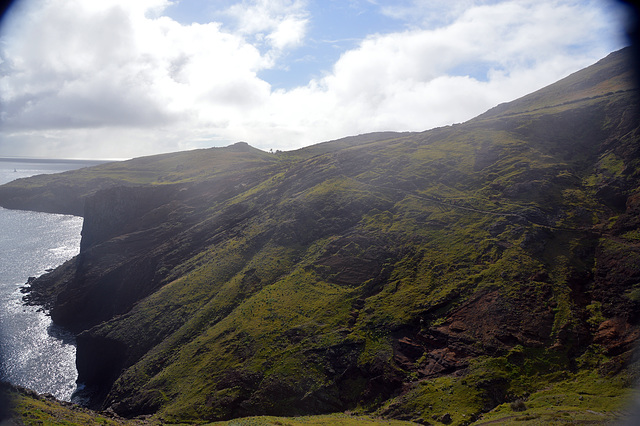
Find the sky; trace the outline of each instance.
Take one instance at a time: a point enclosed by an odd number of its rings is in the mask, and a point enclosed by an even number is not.
[[[627,12],[621,2],[610,0],[135,0],[16,0],[0,25],[0,155],[57,158],[123,158],[246,142],[261,150],[290,150],[332,139],[376,131],[420,131],[466,121],[496,105],[526,95],[591,64],[628,44],[624,33]]]

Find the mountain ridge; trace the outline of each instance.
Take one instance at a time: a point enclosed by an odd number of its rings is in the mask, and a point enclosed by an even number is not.
[[[242,143],[225,148],[148,157],[45,178],[33,178],[0,187],[0,205],[51,209],[51,195],[67,194],[68,205],[54,207],[76,211],[83,203],[85,219],[81,255],[31,284],[30,302],[47,305],[54,320],[78,333],[78,379],[94,389],[92,406],[112,409],[123,416],[151,415],[172,422],[228,419],[250,415],[299,415],[356,409],[423,423],[438,418],[464,423],[493,410],[511,413],[509,404],[520,399],[535,408],[545,408],[544,389],[574,380],[574,393],[566,392],[562,403],[577,405],[577,393],[584,392],[595,406],[610,407],[591,393],[591,383],[599,383],[619,398],[633,377],[632,350],[638,336],[639,210],[638,102],[626,50],[613,54],[594,65],[533,94],[495,108],[466,123],[415,133],[384,132],[341,139],[290,152],[268,154]]]

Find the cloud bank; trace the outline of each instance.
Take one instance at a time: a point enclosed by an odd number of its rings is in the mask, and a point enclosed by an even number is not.
[[[309,0],[246,0],[228,3],[211,22],[182,24],[163,14],[172,3],[166,0],[102,0],[24,0],[3,29],[0,44],[0,155],[119,158],[226,144],[242,140],[262,149],[286,150],[344,136],[381,130],[414,131],[465,121],[495,105],[525,95],[598,60],[624,44],[616,12],[607,2],[559,0],[465,1],[447,9],[448,2],[419,0],[379,3],[378,13],[400,22],[398,31],[379,34],[373,26],[356,48],[344,51],[335,63],[329,64],[304,86],[277,90],[259,76],[261,71],[286,67],[289,52],[304,49],[314,17],[309,13]]]

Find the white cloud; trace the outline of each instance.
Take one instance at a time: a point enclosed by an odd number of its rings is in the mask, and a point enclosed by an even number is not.
[[[4,54],[10,65],[10,71],[1,77],[3,109],[3,127],[10,129],[113,126],[144,126],[163,125],[198,113],[199,104],[213,105],[246,104],[254,100],[257,87],[264,92],[266,84],[256,79],[255,72],[260,69],[265,61],[256,48],[245,42],[243,38],[222,32],[218,24],[182,26],[166,17],[151,19],[146,16],[149,8],[120,5],[115,0],[97,7],[95,2],[52,0],[45,3],[32,14],[22,36],[9,44]],[[147,2],[148,7],[159,7],[166,2]]]
[[[497,3],[497,0],[458,0],[454,1],[448,0],[400,0],[391,4],[383,4],[380,9],[383,14],[396,19],[405,21],[414,26],[431,28],[450,24],[458,18],[463,13],[471,8],[487,4]]]
[[[182,25],[161,13],[170,2],[163,0],[126,1],[32,0],[27,15],[6,31],[0,49],[0,155],[24,154],[121,157],[232,143],[241,139],[264,149],[289,149],[342,136],[380,130],[422,130],[468,119],[495,105],[529,93],[603,57],[612,49],[611,17],[595,2],[518,0],[497,2],[455,2],[469,7],[446,9],[450,2],[413,0],[395,11],[388,6],[383,12],[410,19],[410,30],[368,36],[355,49],[344,52],[329,74],[292,90],[275,90],[258,76],[261,70],[282,66],[288,50],[303,47],[310,15],[303,0],[243,0],[225,11],[238,22],[233,30],[220,23]],[[446,13],[434,27],[434,11]],[[427,2],[435,9],[423,11]]]
[[[258,43],[266,41],[270,47],[280,50],[299,46],[304,38],[308,22],[306,7],[306,1],[302,0],[245,0],[230,7],[226,13],[237,20],[238,33],[255,37]]]
[[[273,32],[267,36],[270,44],[275,48],[279,50],[296,47],[302,44],[305,33],[307,23],[307,19],[301,19],[292,17],[281,20]]]
[[[417,30],[373,36],[363,41],[358,48],[345,53],[335,65],[331,74],[305,88],[282,94],[278,104],[294,122],[307,124],[312,131],[304,133],[297,139],[301,144],[363,132],[382,130],[420,130],[466,120],[501,102],[508,101],[531,92],[599,59],[607,53],[606,47],[598,44],[598,35],[604,24],[597,12],[571,3],[564,4],[534,1],[518,1],[477,7],[467,10],[450,25],[431,30]],[[574,52],[574,47],[583,44],[593,47],[588,53]],[[481,64],[482,75],[472,77],[464,71],[477,70],[477,64]],[[287,111],[288,102],[298,107]]]

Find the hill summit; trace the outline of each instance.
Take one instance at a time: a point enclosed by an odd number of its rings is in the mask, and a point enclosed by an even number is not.
[[[417,133],[376,133],[331,141],[295,151],[268,154],[241,142],[228,147],[146,157],[59,174],[19,180],[0,187],[0,205],[84,215],[80,255],[32,283],[28,302],[46,305],[54,321],[76,332],[79,381],[91,389],[91,407],[110,409],[123,416],[151,415],[168,422],[201,422],[255,415],[305,415],[355,410],[417,422],[468,423],[481,419],[514,418],[523,409],[542,419],[563,409],[571,418],[615,410],[635,378],[633,350],[639,336],[640,288],[640,154],[637,88],[626,49],[539,91],[495,108],[466,123]]]

